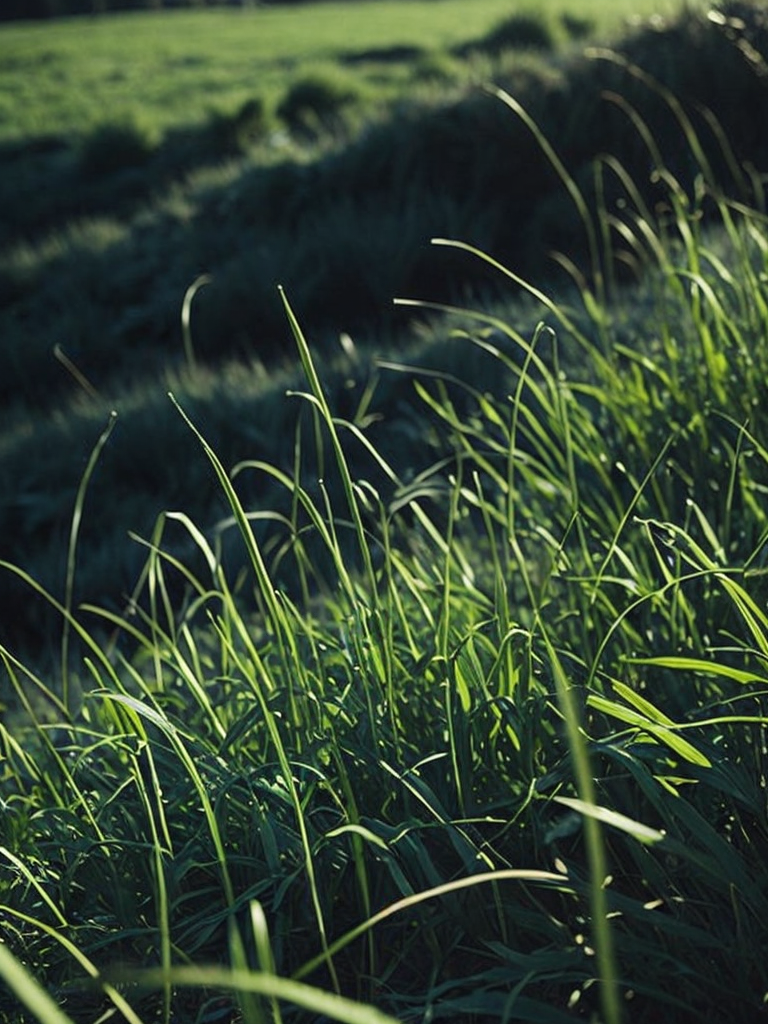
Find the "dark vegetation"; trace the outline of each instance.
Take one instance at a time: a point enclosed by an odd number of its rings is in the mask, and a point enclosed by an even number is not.
[[[300,1009],[293,990],[246,987],[290,978],[371,1003],[402,1021],[594,1021],[681,1024],[763,1020],[767,988],[768,864],[766,715],[768,475],[765,141],[768,17],[762,6],[729,2],[708,15],[685,9],[675,20],[641,27],[604,52],[558,54],[542,64],[527,26],[526,59],[497,65],[508,93],[402,110],[358,131],[354,97],[337,79],[296,82],[275,114],[307,147],[302,160],[253,166],[250,146],[275,126],[257,98],[191,132],[157,140],[136,122],[104,126],[72,148],[42,142],[13,156],[50,184],[37,209],[19,202],[22,173],[2,180],[16,249],[3,266],[0,556],[23,569],[3,571],[2,663],[24,733],[2,723],[1,901],[10,948],[74,1019],[193,1024],[327,1020],[334,1014],[320,1003]],[[26,568],[70,608],[85,598],[107,606],[71,618],[57,671],[38,675],[12,651],[63,631],[22,571]],[[233,160],[196,189],[180,190],[185,166],[210,162],[222,148]],[[447,318],[389,302],[398,293],[476,308]],[[74,592],[62,592],[73,509],[82,514]],[[426,246],[430,235],[454,236],[509,266],[507,275],[464,248]],[[164,393],[169,387],[222,460],[207,450]],[[97,463],[88,458],[113,406],[120,412]],[[310,339],[314,359],[276,284],[282,283]],[[490,48],[522,29],[519,21],[491,35]],[[0,1013],[27,1022],[4,990]],[[111,212],[109,226],[69,220]],[[128,527],[157,546],[126,545]],[[191,514],[157,522],[164,507]]]
[[[247,7],[268,3],[299,3],[305,0],[4,0],[0,13],[0,21],[7,21],[23,19],[35,20],[77,15],[103,15],[118,11],[141,11],[167,9],[196,8],[211,6],[224,7]]]
[[[569,276],[550,255],[558,249],[586,274],[584,234],[577,212],[532,131],[499,100],[481,92],[444,105],[407,107],[359,132],[342,128],[355,97],[350,77],[297,79],[279,106],[284,125],[303,137],[333,130],[337,141],[322,156],[253,166],[247,148],[274,124],[256,96],[233,113],[158,140],[138,123],[104,124],[71,149],[64,140],[37,140],[7,148],[0,188],[5,242],[17,245],[0,269],[0,398],[6,410],[0,465],[0,554],[15,559],[56,590],[63,535],[82,464],[112,404],[122,416],[94,484],[94,510],[85,518],[79,582],[82,598],[118,600],[130,591],[141,552],[127,553],[122,539],[129,528],[146,536],[162,504],[178,504],[211,526],[219,515],[205,471],[189,467],[190,440],[163,396],[166,386],[187,388],[180,325],[180,298],[200,274],[211,276],[192,301],[191,343],[195,364],[210,369],[190,382],[191,398],[226,463],[248,455],[266,430],[272,452],[278,415],[287,453],[294,443],[288,411],[275,411],[279,391],[237,365],[262,364],[279,381],[292,360],[293,345],[275,287],[283,284],[308,334],[331,368],[341,332],[351,333],[359,349],[389,345],[411,317],[392,308],[392,296],[416,296],[438,301],[509,295],[509,286],[478,263],[428,245],[434,235],[463,239],[536,282],[560,287]],[[680,127],[659,94],[630,69],[637,65],[674,94],[694,118],[715,171],[737,195],[751,188],[750,169],[768,164],[768,143],[756,112],[767,109],[766,16],[761,7],[730,2],[715,17],[689,10],[672,22],[643,26],[619,42],[612,55],[578,55],[498,64],[499,82],[519,99],[594,204],[593,160],[606,152],[630,170],[648,205],[664,192],[652,175],[647,146],[628,111],[638,111],[678,179],[691,185],[696,168],[680,138]],[[231,155],[226,173],[191,192],[173,192],[197,166],[216,163]],[[5,582],[0,600],[4,619],[19,631],[19,593]],[[44,416],[55,404],[80,391],[83,401],[65,418]],[[48,634],[47,616],[32,606],[24,628]],[[514,41],[521,20],[516,16],[489,39]],[[39,423],[13,431],[35,409]],[[223,382],[250,376],[256,383],[231,387]],[[348,371],[343,370],[336,386],[346,395]],[[74,363],[86,392],[64,367]],[[364,389],[366,369],[351,374]],[[161,384],[153,394],[145,389],[152,378]],[[629,281],[633,267],[616,268]]]

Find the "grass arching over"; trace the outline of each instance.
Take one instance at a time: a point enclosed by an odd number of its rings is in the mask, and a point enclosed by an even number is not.
[[[768,378],[765,211],[721,193],[684,114],[666,95],[698,172],[694,190],[685,189],[645,133],[667,201],[650,209],[623,166],[607,157],[595,170],[622,192],[594,226],[593,281],[605,280],[618,250],[647,269],[642,291],[580,291],[581,309],[534,291],[544,310],[542,327],[528,335],[494,313],[464,314],[444,365],[398,367],[415,392],[412,438],[422,461],[406,474],[396,452],[371,443],[365,416],[343,416],[331,406],[297,322],[288,310],[307,381],[305,429],[297,435],[293,473],[265,460],[243,462],[231,475],[189,417],[244,543],[249,570],[230,577],[214,542],[182,514],[166,516],[151,539],[142,595],[130,617],[94,608],[62,611],[85,656],[66,698],[2,648],[6,680],[27,708],[27,719],[0,727],[4,765],[0,895],[10,953],[36,975],[70,1019],[94,1019],[111,1005],[128,1020],[378,1019],[367,1003],[399,1020],[566,1021],[596,1018],[680,1022],[755,1018],[768,990],[764,957],[768,916],[765,713],[768,622],[765,603],[767,449],[763,391]],[[58,1024],[56,1014],[4,950],[0,970],[39,1021]],[[240,497],[252,475],[267,475],[287,499],[273,509],[252,510]],[[172,524],[188,533],[203,568],[194,571],[163,544]],[[111,645],[95,640],[94,614],[115,633]],[[562,170],[568,192],[580,206],[580,189]],[[720,233],[704,231],[716,211]]]
[[[467,76],[500,82],[538,121],[587,195],[594,155],[606,149],[631,169],[649,207],[662,195],[650,180],[651,162],[631,122],[615,105],[599,98],[606,90],[630,99],[642,111],[680,180],[696,169],[677,139],[678,125],[640,82],[614,63],[585,59],[570,46],[549,57],[511,49],[495,57],[450,55],[451,74],[424,92],[419,58],[385,59],[359,42],[367,62],[343,60],[345,74],[386,68],[399,82],[386,117],[366,89],[365,101],[339,110],[347,129],[306,148],[272,146],[273,104],[265,94],[265,138],[261,137],[258,97],[248,90],[199,129],[178,124],[158,141],[149,109],[113,126],[146,157],[114,174],[81,175],[66,154],[19,149],[1,178],[8,243],[0,267],[0,557],[17,562],[56,593],[65,569],[59,563],[78,476],[111,408],[120,418],[89,490],[76,581],[76,598],[118,606],[139,573],[144,554],[123,540],[131,529],[147,536],[162,507],[182,508],[206,528],[225,514],[221,497],[193,453],[194,441],[165,398],[167,389],[177,393],[228,466],[259,450],[290,470],[294,406],[280,397],[287,376],[296,377],[295,351],[275,285],[284,284],[315,352],[327,388],[358,400],[346,378],[365,387],[374,349],[401,344],[408,326],[390,303],[396,293],[467,302],[485,295],[492,279],[482,264],[427,245],[434,234],[463,239],[541,284],[552,270],[551,249],[558,248],[584,267],[581,222],[531,134],[498,100],[469,88]],[[726,21],[712,21],[697,3],[661,22],[639,25],[614,42],[618,51],[654,74],[695,110],[700,105],[717,111],[739,160],[765,165],[764,135],[754,131],[755,111],[765,109],[765,10],[758,5],[723,5]],[[7,621],[17,630],[28,603],[10,583],[0,589],[0,636]],[[191,281],[210,280],[193,300],[192,350],[179,330],[179,309]],[[23,624],[30,646],[43,646],[52,629],[37,614]],[[343,330],[354,337],[359,360],[340,367],[338,337]],[[330,17],[331,4],[294,7],[295,18]],[[179,26],[173,53],[183,48],[185,18],[176,23],[169,12],[148,25]],[[446,17],[457,4],[425,2],[429,18]],[[276,100],[288,93],[297,68],[279,74]],[[200,32],[209,14],[222,21],[227,11],[189,12]],[[375,413],[388,419],[395,415],[378,387]],[[270,505],[271,496],[249,490],[246,500]],[[254,13],[288,18],[288,9],[269,8]],[[378,3],[346,8],[380,14]],[[146,82],[167,89],[160,70]],[[411,402],[398,394],[407,419]],[[336,68],[328,53],[321,68]],[[142,19],[132,21],[139,42]]]

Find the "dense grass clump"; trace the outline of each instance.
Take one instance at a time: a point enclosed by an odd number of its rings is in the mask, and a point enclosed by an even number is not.
[[[110,174],[128,167],[140,166],[149,160],[157,146],[157,140],[149,125],[143,125],[134,117],[128,117],[122,121],[112,119],[97,126],[82,140],[79,156],[79,169],[82,174],[97,176],[103,174]]]
[[[663,93],[676,95],[713,177],[745,202],[754,202],[766,160],[765,135],[754,128],[766,103],[764,10],[744,4],[709,17],[692,6],[676,16],[637,25],[610,48],[561,48],[553,60],[515,51],[464,61],[438,48],[411,66],[399,43],[373,49],[367,35],[336,50],[345,77],[362,75],[361,96],[334,129],[310,140],[287,133],[274,108],[301,73],[291,63],[278,90],[267,74],[251,77],[230,104],[196,105],[199,121],[168,129],[148,162],[96,176],[82,176],[70,150],[54,137],[11,146],[6,174],[1,177],[7,250],[0,262],[0,397],[2,404],[0,554],[21,563],[53,589],[61,578],[61,537],[82,466],[112,407],[122,415],[108,446],[115,456],[96,472],[91,493],[98,512],[85,518],[78,578],[82,596],[120,606],[132,589],[141,555],[127,554],[122,540],[130,529],[147,535],[163,506],[161,494],[209,525],[223,513],[205,474],[189,469],[188,438],[173,422],[164,392],[189,390],[227,465],[247,456],[253,439],[275,438],[262,424],[262,409],[274,410],[282,382],[296,377],[295,350],[276,289],[285,286],[334,391],[350,400],[366,389],[373,352],[403,347],[424,322],[421,312],[391,306],[393,295],[417,295],[453,303],[505,300],[520,287],[427,242],[435,234],[460,238],[561,295],[575,266],[594,289],[600,284],[582,217],[529,125],[538,124],[606,233],[625,203],[617,163],[632,177],[635,201],[652,214],[668,200],[647,135],[686,194],[695,194],[700,165]],[[623,244],[605,274],[620,285],[642,274],[643,254]],[[147,436],[159,437],[160,460],[172,483],[166,492],[146,458]],[[188,287],[205,279],[191,306],[192,366],[180,316]],[[491,77],[505,86],[517,109],[469,83]],[[35,645],[50,630],[36,612],[24,617],[24,631]],[[339,337],[352,336],[359,356],[352,367],[345,365]],[[0,592],[0,608],[17,611],[18,596],[11,586]],[[280,460],[294,437],[290,423],[280,441]],[[605,173],[595,178],[595,159],[610,152]],[[422,67],[437,61],[439,88]],[[376,92],[383,79],[406,92]],[[177,53],[173,73],[187,74]],[[201,82],[209,68],[198,53]]]
[[[2,506],[0,676],[0,912],[0,1017],[11,1024],[128,1020],[131,1024],[341,1020],[364,1024],[433,1020],[709,1024],[762,1018],[768,992],[768,847],[766,719],[768,483],[768,254],[761,141],[710,71],[749,101],[761,97],[766,18],[759,8],[731,3],[706,20],[693,12],[568,68],[515,64],[511,74],[532,88],[406,112],[395,128],[383,120],[343,149],[326,138],[324,157],[254,169],[246,155],[273,131],[269,105],[251,95],[205,125],[234,161],[129,226],[121,217],[94,219],[17,251],[4,282],[9,322],[28,329],[39,295],[40,253],[60,277],[42,297],[58,303],[59,334],[8,350],[0,460]],[[334,328],[309,343],[303,315],[329,324],[345,302],[361,316],[407,281],[428,297],[397,302],[411,332],[383,353]],[[479,246],[511,238],[520,226],[561,249],[548,285]],[[28,418],[54,377],[30,375],[53,340],[58,369],[79,397],[45,422]],[[108,172],[135,212],[143,169],[171,159],[164,141],[146,159]],[[114,393],[113,373],[139,355],[160,384],[150,391],[141,374]],[[250,343],[281,321],[280,358]],[[120,282],[97,275],[106,252],[123,256]],[[178,292],[171,309],[149,286],[162,272]],[[70,297],[91,311],[95,333],[82,333]],[[292,270],[287,293],[269,276],[271,260]],[[227,255],[223,284],[202,256]],[[540,199],[528,220],[516,181]],[[235,222],[260,228],[258,246],[235,233]],[[187,229],[198,215],[216,226],[203,237]],[[443,287],[446,267],[471,299]],[[435,248],[413,243],[443,226]],[[399,217],[378,215],[393,195]],[[136,343],[121,365],[117,341]]]
[[[345,75],[338,69],[330,68],[306,73],[294,81],[277,107],[277,113],[290,130],[300,135],[312,137],[326,131],[334,131],[341,127],[344,111],[360,98],[360,88],[353,77]]]
[[[91,478],[110,462],[111,421],[90,456],[74,500],[62,600],[8,561],[2,567],[32,601],[53,604],[61,624],[60,668],[43,676],[5,642],[0,655],[16,718],[0,727],[4,755],[0,896],[7,925],[0,969],[10,988],[2,1006],[8,1020],[89,1020],[114,1010],[128,1021],[396,1020],[700,1022],[759,1019],[768,989],[768,822],[765,803],[768,630],[765,577],[768,483],[766,229],[760,182],[745,172],[739,197],[724,189],[693,122],[673,95],[651,84],[652,93],[678,125],[679,146],[664,150],[628,101],[616,101],[633,123],[657,188],[653,205],[626,165],[612,155],[593,164],[597,211],[525,109],[508,93],[496,97],[522,120],[583,223],[587,260],[569,268],[576,286],[556,298],[465,242],[439,241],[441,250],[517,286],[531,305],[509,311],[440,307],[421,351],[367,362],[347,336],[336,376],[319,367],[289,300],[281,300],[304,379],[293,388],[291,430],[277,431],[277,403],[240,433],[251,448],[229,473],[210,440],[223,427],[193,395],[199,376],[165,405],[189,443],[183,466],[145,461],[159,478],[203,465],[226,518],[211,532],[180,511],[162,515],[144,543],[146,561],[127,611],[75,603],[77,556]],[[259,440],[271,431],[287,443],[287,461],[264,457]],[[638,272],[639,284],[628,289],[615,274],[622,263]]]
[[[481,39],[474,43],[463,44],[459,51],[465,53],[477,50],[496,55],[507,50],[521,50],[550,51],[555,50],[555,35],[545,15],[521,11],[509,16],[495,26]]]

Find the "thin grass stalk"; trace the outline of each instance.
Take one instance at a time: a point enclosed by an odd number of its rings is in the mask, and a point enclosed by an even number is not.
[[[396,646],[395,625],[396,621],[413,656],[418,656],[402,603],[393,586],[391,567],[391,543],[389,521],[383,504],[376,494],[379,529],[378,538],[382,553],[382,575],[384,583],[382,590],[379,616],[381,621],[379,631],[382,638],[386,662],[386,701],[392,740],[398,762],[401,755],[401,721],[398,712],[398,696],[395,689],[395,666],[394,662]]]
[[[591,588],[589,600],[590,606],[594,604],[599,593],[608,568],[618,549],[619,541],[628,524],[632,520],[636,508],[644,493],[662,465],[671,446],[675,441],[680,431],[669,434],[640,483],[634,490],[613,533],[605,555],[599,567]]]
[[[507,881],[517,881],[523,883],[540,883],[546,886],[550,884],[563,892],[573,892],[572,887],[566,875],[558,873],[532,869],[498,869],[461,878],[407,896],[388,905],[335,940],[329,948],[329,953],[334,956],[360,937],[398,913],[430,901],[462,890],[489,883],[494,885]],[[298,981],[312,974],[323,963],[324,957],[314,957],[293,973],[292,978]]]
[[[19,1001],[31,1012],[40,1024],[74,1024],[71,1018],[61,1010],[48,993],[13,955],[4,943],[0,943],[0,975]]]
[[[543,639],[554,679],[561,712],[565,721],[567,738],[574,769],[574,780],[579,797],[588,805],[596,806],[595,793],[588,753],[571,687],[542,616],[541,599],[536,596],[516,526],[515,504],[512,496],[515,492],[514,479],[516,472],[515,452],[518,427],[517,411],[522,408],[522,394],[525,377],[522,373],[514,399],[508,468],[508,538],[527,592],[534,619],[531,636],[538,632]],[[608,918],[608,909],[604,886],[608,874],[605,851],[600,825],[596,818],[587,817],[584,823],[589,871],[591,881],[589,896],[600,985],[600,998],[606,1024],[620,1024],[622,1015],[614,948]],[[531,354],[538,339],[538,332],[531,346]]]
[[[83,808],[86,818],[98,842],[104,843],[106,838],[91,807],[90,802],[78,784],[66,760],[51,740],[47,730],[43,726],[35,712],[30,701],[13,668],[11,659],[0,644],[0,654],[8,672],[9,677],[32,724],[47,753],[52,759],[61,778],[64,782],[64,786],[58,785],[49,772],[44,770],[37,772],[40,782],[45,785],[49,797],[55,807],[63,808],[67,806],[66,797],[66,789],[71,792],[78,806]],[[65,711],[64,717],[68,722],[68,716]]]
[[[61,930],[15,908],[0,904],[0,911],[12,918],[22,921],[43,932],[64,948],[67,953],[76,961],[90,979],[91,983],[97,985],[114,1006],[123,1016],[127,1024],[143,1024],[140,1018],[129,1003],[112,982],[103,976],[99,970],[92,962]],[[6,960],[4,965],[0,960],[0,969],[10,966],[10,961]],[[0,951],[4,948],[0,943]]]
[[[676,96],[652,76],[622,56],[611,51],[595,49],[589,52],[591,56],[617,64],[661,98],[676,119],[709,191],[716,196],[719,190],[713,171],[693,124]],[[700,276],[698,228],[695,235],[692,229],[694,219],[688,210],[688,199],[682,187],[661,161],[659,152],[647,127],[643,126],[642,135],[656,159],[659,179],[667,184],[677,227],[683,240],[691,274]],[[717,358],[717,351],[706,323],[701,314],[699,291],[694,287],[689,296],[691,312],[699,331],[705,363],[709,371],[709,379],[718,401],[725,402],[725,391],[723,382],[724,370]],[[698,206],[702,202],[704,187],[694,184]],[[633,121],[638,128],[643,124],[642,119],[633,116]],[[628,104],[622,104],[624,109],[630,109]]]
[[[304,855],[304,861],[313,909],[323,954],[335,991],[340,992],[338,976],[329,949],[324,916],[321,903],[313,853],[301,800],[294,779],[294,775],[275,715],[265,698],[256,676],[268,677],[267,669],[244,624],[237,616],[234,621],[249,657],[249,664],[231,645],[229,651],[232,662],[238,666],[243,676],[248,682],[261,708],[264,721],[290,794]],[[223,644],[228,642],[225,633],[218,631]]]
[[[250,563],[254,570],[259,594],[269,623],[278,642],[286,643],[291,647],[292,634],[284,619],[284,613],[277,599],[275,589],[249,521],[241,502],[219,458],[171,393],[170,398],[184,421],[198,440],[210,462],[235,518],[236,524],[245,544]]]
[[[342,546],[338,538],[336,523],[327,489],[321,483],[321,491],[325,507],[324,512],[320,510],[312,499],[300,484],[272,466],[258,461],[242,463],[237,467],[237,472],[247,467],[262,470],[281,482],[309,516],[311,522],[332,558],[340,582],[352,607],[356,625],[353,635],[353,641],[360,649],[356,652],[360,665],[370,664],[371,659],[382,646],[379,635],[370,631],[369,616],[360,601],[358,589],[347,567]],[[375,671],[371,677],[377,678],[390,697],[390,713],[394,714],[394,703],[391,697],[391,672],[384,666],[383,671]],[[368,713],[372,735],[377,736],[379,728],[374,709],[374,703],[370,689],[366,693],[369,705]],[[292,640],[293,662],[297,672],[302,673],[302,662]],[[373,618],[381,627],[381,620],[378,614],[378,597],[375,598]],[[314,395],[304,396],[317,403]],[[352,523],[359,539],[360,534]],[[366,549],[370,560],[370,551]]]
[[[301,478],[302,450],[303,450],[301,424],[300,418],[296,425],[294,443],[293,481],[294,485],[290,490],[291,500],[290,521],[292,526],[294,547],[298,545],[300,530],[299,524],[300,492],[299,482]],[[304,551],[297,551],[294,555],[298,573],[303,607],[309,607],[311,590],[309,574],[309,557],[302,557]]]
[[[532,134],[565,187],[575,206],[586,232],[592,277],[597,291],[597,305],[601,308],[605,308],[606,302],[602,264],[594,221],[583,195],[571,174],[567,170],[551,144],[538,125],[518,100],[504,90],[497,88],[490,91],[516,114],[523,122]]]
[[[375,1008],[302,983],[296,979],[283,978],[264,971],[236,970],[214,965],[173,967],[168,976],[160,968],[133,972],[125,971],[116,976],[118,980],[131,981],[147,987],[157,987],[167,982],[175,986],[193,988],[220,989],[237,993],[255,993],[270,999],[277,999],[293,1004],[321,1018],[340,1021],[344,1024],[402,1024],[397,1019]]]
[[[412,594],[415,580],[406,567],[403,561],[398,559],[395,547],[392,543],[391,519],[386,510],[381,507],[380,528],[385,584],[386,612],[390,625],[391,644],[394,649],[394,631],[396,625],[412,659],[417,660],[420,655],[420,647],[416,639],[412,612],[407,610],[397,582],[398,577],[403,580],[408,591]],[[404,579],[404,574],[408,576],[408,580]]]
[[[227,855],[207,788],[193,757],[187,749],[180,732],[163,714],[139,700],[124,693],[101,692],[92,695],[102,701],[118,703],[127,710],[137,732],[148,743],[148,739],[141,723],[144,719],[158,727],[168,738],[177,756],[188,774],[199,799],[216,854],[217,865],[220,873],[225,899],[228,907],[233,907],[235,903],[235,894],[229,872]]]
[[[197,365],[193,346],[191,328],[191,313],[192,301],[199,290],[213,280],[209,274],[203,274],[198,276],[186,290],[183,301],[181,315],[183,346],[186,363],[190,370],[194,370]]]
[[[609,874],[605,846],[600,822],[596,816],[587,813],[583,818],[590,880],[589,899],[593,929],[593,942],[596,953],[600,998],[605,1024],[620,1024],[622,1017],[622,1005],[619,989],[619,977],[613,940],[608,914],[609,910],[606,889]],[[597,807],[596,797],[588,750],[572,688],[547,630],[539,618],[539,626],[552,669],[560,707],[565,721],[568,743],[571,754],[577,793],[587,807]]]
[[[267,921],[261,903],[252,900],[249,905],[249,917],[259,966],[262,972],[276,976],[276,968],[273,956]],[[272,1019],[270,1024],[282,1024],[282,1016],[278,999],[274,996],[270,996],[269,1000]]]
[[[163,567],[159,552],[164,524],[163,518],[159,517],[147,559],[147,585],[150,615],[145,620],[150,629],[153,642],[157,652],[154,657],[156,669],[159,667],[160,652],[165,648],[172,650],[177,646],[177,637],[176,633],[177,617],[172,606],[165,582]],[[162,606],[167,632],[160,628],[159,606]],[[160,689],[164,688],[162,670],[155,675]]]
[[[269,1013],[265,1012],[260,994],[247,990],[235,990],[236,1001],[238,1005],[239,1015],[247,1024],[272,1024]],[[242,975],[248,975],[251,970],[246,952],[243,938],[235,918],[231,917],[228,923],[229,929],[230,970]],[[170,971],[165,970],[163,974],[163,984],[165,988],[169,986]]]
[[[130,636],[137,644],[137,650],[144,650],[151,656],[155,665],[155,673],[160,672],[161,685],[157,688],[162,693],[162,665],[168,665],[181,677],[216,734],[223,740],[227,731],[219,717],[204,687],[199,664],[196,669],[184,656],[179,643],[164,632],[150,614],[138,607],[137,614],[149,626],[150,636],[118,613],[85,603],[83,609],[116,626],[118,630]],[[138,676],[141,692],[154,704],[155,698],[142,678]],[[118,682],[115,688],[123,692],[123,686]],[[188,635],[188,630],[180,629],[181,635]],[[191,647],[194,655],[194,642]]]
[[[160,544],[162,539],[164,527],[164,518],[161,514],[156,521],[148,548],[148,552],[141,576],[133,595],[131,603],[131,610],[135,610],[138,606],[139,586],[142,590],[146,584],[148,590],[150,614],[148,622],[152,639],[152,649],[151,656],[154,669],[155,683],[158,692],[162,692],[164,685],[161,650],[163,646],[157,634],[158,630],[158,621],[156,601],[156,581],[157,559],[160,554]]]
[[[294,507],[291,513],[291,520],[295,536],[299,536],[298,511],[299,507],[306,513],[314,530],[321,539],[328,553],[332,556],[334,567],[338,575],[339,581],[350,598],[354,598],[355,590],[335,528],[335,520],[329,505],[327,489],[322,485],[322,491],[325,507],[324,513],[317,505],[309,493],[300,483],[297,478],[293,478],[276,467],[259,460],[248,460],[238,464],[233,472],[234,475],[246,469],[254,469],[265,473],[282,485],[290,495]]]
[[[360,553],[367,578],[370,584],[370,598],[375,604],[377,599],[376,575],[371,558],[370,548],[367,537],[347,460],[323,389],[319,379],[309,347],[297,319],[282,288],[280,293],[311,393],[317,404],[330,437],[334,454],[346,499],[352,519]]]
[[[155,900],[157,909],[161,967],[167,972],[172,965],[172,950],[169,899],[165,873],[165,864],[164,855],[171,852],[171,843],[162,803],[161,792],[152,754],[151,746],[147,744],[144,749],[150,768],[151,775],[155,784],[155,796],[154,807],[146,788],[142,774],[135,755],[130,756],[135,784],[145,811],[151,834],[153,864],[156,887]],[[163,1024],[170,1024],[172,1009],[172,987],[166,983],[163,987]],[[160,821],[160,829],[155,819],[156,813]],[[164,843],[161,843],[160,831],[162,831]]]
[[[451,618],[451,598],[453,538],[458,513],[459,497],[461,492],[463,464],[460,459],[457,468],[457,475],[453,483],[448,514],[448,520],[445,532],[447,547],[442,574],[443,580],[440,604],[441,609],[438,626],[437,653],[445,672],[445,709],[449,751],[458,806],[462,817],[466,817],[466,801],[464,789],[465,780],[457,738],[457,717],[462,713],[455,706],[458,697],[455,673],[455,661],[449,649]]]
[[[110,436],[117,420],[117,413],[112,411],[107,424],[92,451],[81,478],[77,491],[70,530],[66,568],[64,602],[64,607],[68,614],[64,617],[62,625],[61,654],[62,699],[69,715],[73,712],[70,699],[69,649],[70,643],[70,622],[72,610],[77,549],[83,509],[87,490],[94,470],[102,451]]]

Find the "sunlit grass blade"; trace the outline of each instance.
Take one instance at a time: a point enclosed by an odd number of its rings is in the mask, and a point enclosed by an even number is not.
[[[83,508],[89,484],[96,465],[116,423],[117,413],[113,411],[108,422],[91,453],[77,491],[70,530],[67,560],[63,606],[66,611],[62,624],[61,657],[61,670],[62,700],[68,711],[72,711],[70,696],[70,652],[71,620],[78,541],[82,519]]]
[[[375,1008],[302,983],[294,979],[282,978],[270,973],[229,969],[217,966],[200,965],[189,967],[175,967],[169,972],[150,969],[134,973],[125,973],[125,977],[144,986],[160,986],[166,984],[190,988],[216,988],[237,993],[251,993],[286,1002],[329,1019],[349,1024],[399,1024],[396,1018]]]
[[[8,987],[22,1004],[26,1006],[40,1024],[73,1024],[72,1019],[63,1012],[48,993],[13,955],[4,944],[0,943],[0,973]]]

